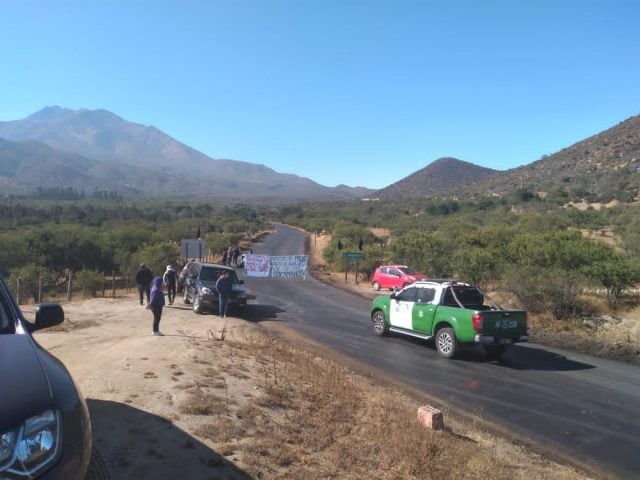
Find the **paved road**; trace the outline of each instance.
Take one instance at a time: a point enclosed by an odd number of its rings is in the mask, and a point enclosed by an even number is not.
[[[256,297],[252,302],[251,310],[262,317],[281,321],[332,348],[382,370],[405,383],[466,411],[499,423],[511,430],[578,459],[609,471],[623,479],[640,478],[640,368],[532,344],[512,347],[499,364],[486,361],[479,351],[471,350],[459,359],[447,360],[440,358],[427,342],[399,336],[377,337],[372,333],[368,314],[370,301],[324,284],[312,278],[301,281],[292,281],[246,278],[247,289]],[[278,233],[267,237],[264,242],[255,246],[254,253],[278,255],[304,254],[304,236],[291,228],[277,226]]]

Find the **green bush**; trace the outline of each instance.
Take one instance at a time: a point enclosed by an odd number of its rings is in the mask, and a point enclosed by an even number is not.
[[[13,269],[8,279],[8,283],[14,294],[19,292],[19,297],[22,302],[27,297],[32,298],[34,302],[40,302],[39,294],[44,298],[49,294],[55,291],[55,282],[57,275],[52,271],[42,266],[31,263],[18,268]],[[18,282],[21,290],[17,292]]]
[[[103,282],[103,274],[96,272],[87,270],[83,270],[76,273],[75,274],[72,280],[72,284],[74,284],[74,289],[78,289],[82,291],[84,296],[89,295],[95,297],[98,291],[101,290]]]

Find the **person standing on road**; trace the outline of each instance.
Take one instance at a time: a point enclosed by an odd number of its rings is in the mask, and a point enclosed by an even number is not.
[[[178,281],[178,292],[181,293],[183,292],[188,274],[189,274],[189,266],[191,265],[192,261],[193,260],[189,260],[184,266],[180,273]]]
[[[228,303],[232,290],[232,280],[227,272],[222,272],[216,282],[216,289],[218,293],[219,305],[219,314],[222,318],[227,316]]]
[[[165,273],[163,275],[163,284],[167,286],[167,293],[169,305],[173,304],[176,296],[176,292],[177,282],[178,277],[177,273],[171,265],[167,265]]]
[[[136,284],[138,285],[140,305],[143,305],[144,296],[146,292],[147,304],[150,300],[150,285],[153,278],[152,272],[148,269],[144,263],[142,263],[136,273],[135,278]]]
[[[153,314],[153,331],[152,335],[157,336],[164,336],[159,330],[159,326],[162,314],[163,307],[165,304],[164,294],[162,288],[162,278],[158,276],[153,278],[151,290],[150,299],[145,308],[150,309]]]

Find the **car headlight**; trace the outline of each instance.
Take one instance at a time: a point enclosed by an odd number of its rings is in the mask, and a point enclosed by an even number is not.
[[[0,433],[0,473],[5,472],[14,474],[18,477],[30,476],[43,469],[57,458],[61,442],[61,427],[60,412],[52,410],[48,410],[40,414],[29,418],[18,428]]]
[[[213,292],[210,288],[206,287],[203,287],[201,291],[203,293],[201,294],[208,295],[213,294]]]

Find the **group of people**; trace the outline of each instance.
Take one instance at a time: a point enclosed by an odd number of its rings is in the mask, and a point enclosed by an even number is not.
[[[230,246],[225,250],[223,251],[222,256],[222,263],[227,266],[232,266],[236,267],[240,265],[238,263],[238,259],[240,256],[240,251],[239,247],[235,246]]]
[[[163,308],[165,304],[163,285],[167,286],[167,294],[169,306],[173,304],[175,300],[178,285],[186,279],[189,263],[186,264],[179,275],[172,265],[167,265],[166,269],[162,277],[158,276],[154,276],[147,266],[143,262],[136,273],[135,279],[138,287],[140,305],[145,305],[145,308],[151,310],[153,314],[152,336],[165,336],[159,329]],[[219,314],[222,318],[227,316],[228,305],[233,286],[231,277],[226,272],[222,272],[217,280],[215,284],[219,299]],[[146,294],[146,306],[143,302]]]

